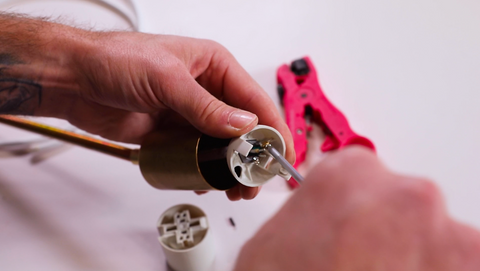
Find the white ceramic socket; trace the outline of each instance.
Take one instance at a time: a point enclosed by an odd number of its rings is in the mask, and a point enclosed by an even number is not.
[[[240,155],[247,156],[252,149],[253,145],[246,141],[249,140],[255,140],[261,142],[268,142],[284,156],[286,148],[284,140],[280,133],[275,129],[271,127],[263,125],[258,125],[251,131],[237,138],[233,139],[228,146],[226,159],[230,170],[232,174],[237,180],[239,182],[246,186],[253,187],[260,186],[267,182],[277,175],[282,177],[287,180],[291,177],[283,168],[268,152],[264,152],[261,157],[258,157],[258,161],[249,163],[244,163],[240,157]]]
[[[204,212],[199,208],[195,206],[186,204],[172,206],[159,217],[157,224],[157,228],[160,236],[158,238],[165,254],[169,266],[176,271],[204,271],[211,270],[215,255],[214,243],[212,235],[210,231],[207,218]]]

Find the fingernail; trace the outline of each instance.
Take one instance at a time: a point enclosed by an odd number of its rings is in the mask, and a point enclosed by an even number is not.
[[[257,116],[254,114],[244,111],[240,110],[236,110],[238,111],[235,111],[230,114],[228,122],[231,127],[232,125],[232,127],[240,130],[249,125],[253,122],[257,120]]]

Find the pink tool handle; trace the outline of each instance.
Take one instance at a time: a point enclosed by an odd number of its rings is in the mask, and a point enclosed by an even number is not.
[[[283,90],[283,101],[286,117],[286,121],[293,136],[296,154],[296,161],[293,167],[297,168],[305,159],[307,148],[307,131],[311,129],[305,119],[305,115],[307,108],[311,115],[312,121],[320,125],[327,137],[321,147],[321,151],[325,152],[355,144],[364,146],[375,151],[373,143],[367,138],[357,135],[350,127],[346,118],[325,96],[318,82],[316,72],[312,63],[308,57],[304,57],[303,60],[299,60],[301,65],[296,68],[293,65],[298,63],[292,63],[292,68],[284,64],[277,70],[277,81]],[[294,181],[290,179],[289,183],[293,188],[299,185]]]

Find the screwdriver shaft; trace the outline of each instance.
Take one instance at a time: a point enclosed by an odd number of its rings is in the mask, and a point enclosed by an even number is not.
[[[269,143],[266,147],[267,151],[276,159],[278,163],[280,163],[285,170],[289,173],[290,173],[293,178],[301,185],[303,183],[304,179],[300,174],[283,156],[270,144]]]

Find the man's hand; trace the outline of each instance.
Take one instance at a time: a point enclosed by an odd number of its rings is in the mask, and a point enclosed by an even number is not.
[[[309,174],[304,184],[272,219],[265,224],[261,229],[244,247],[237,261],[236,271],[270,271],[313,270],[317,271],[340,270],[403,270],[433,271],[446,270],[480,270],[480,236],[478,232],[454,221],[447,214],[439,192],[431,181],[398,175],[391,172],[382,165],[374,154],[357,146],[333,153],[323,161]]]
[[[48,22],[0,14],[0,87],[6,90],[0,100],[0,113],[27,114],[64,118],[80,128],[113,140],[140,144],[145,135],[155,129],[188,122],[205,134],[222,138],[236,137],[249,131],[258,123],[274,127],[284,136],[287,146],[286,158],[292,163],[294,159],[293,141],[288,129],[269,97],[223,46],[211,41],[181,37],[127,32],[91,32]],[[250,199],[256,196],[259,188],[249,188],[239,185],[226,193],[231,200]],[[15,88],[15,104],[8,103],[10,97],[3,97],[11,92]]]
[[[162,129],[162,126],[177,125],[178,115],[186,120],[202,132],[215,137],[226,138],[239,136],[251,130],[258,122],[278,129],[283,135],[287,143],[287,158],[293,163],[293,143],[288,129],[269,97],[238,63],[226,49],[217,43],[207,40],[201,40],[182,37],[151,35],[136,33],[111,33],[107,35],[98,34],[99,38],[94,43],[92,48],[79,59],[77,65],[83,72],[85,76],[80,79],[81,84],[78,99],[65,116],[73,124],[105,137],[128,142],[139,142],[143,136],[154,129]],[[231,200],[254,198],[260,189],[239,185],[226,193]],[[98,117],[100,111],[103,117]]]

